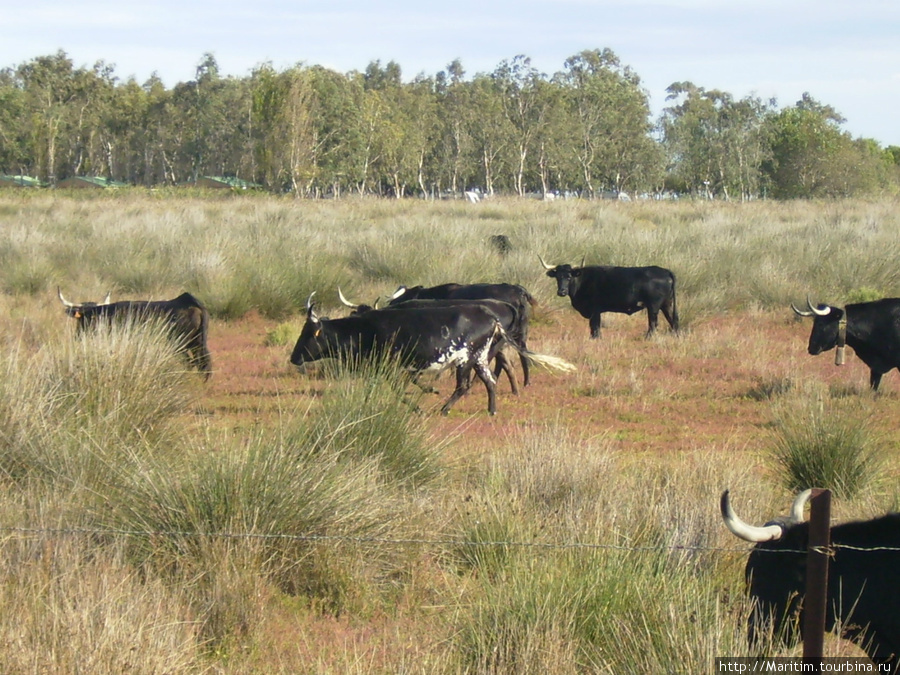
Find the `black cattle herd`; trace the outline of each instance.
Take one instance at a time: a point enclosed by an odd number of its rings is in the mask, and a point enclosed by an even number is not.
[[[561,358],[531,352],[527,345],[529,320],[535,301],[525,288],[514,284],[447,284],[431,287],[400,287],[382,307],[351,303],[338,291],[340,301],[352,310],[347,317],[330,319],[317,314],[311,293],[306,305],[306,320],[289,359],[295,367],[327,357],[363,360],[378,356],[396,359],[415,379],[424,372],[453,369],[456,387],[441,409],[444,414],[469,390],[473,374],[486,386],[489,414],[496,413],[496,384],[500,372],[505,372],[514,393],[519,391],[504,349],[508,347],[520,356],[524,386],[529,384],[529,364],[535,363],[560,372],[571,372],[575,367]],[[889,664],[892,672],[900,671],[900,513],[871,520],[832,527],[832,542],[846,546],[834,554],[828,589],[828,629],[839,623],[846,638],[857,639],[870,657]],[[727,490],[721,497],[721,515],[728,529],[740,539],[755,543],[745,568],[748,588],[753,603],[747,632],[752,645],[773,634],[787,640],[797,637],[804,591],[808,523],[803,522],[803,507],[810,491],[799,494],[789,516],[760,527],[747,525],[734,514]],[[673,331],[679,330],[674,273],[661,267],[634,267],[550,265],[539,257],[548,277],[556,280],[558,297],[568,296],[574,309],[589,322],[591,338],[600,338],[603,312],[630,313],[648,311],[648,338],[655,332],[660,311]],[[812,356],[837,347],[836,363],[842,363],[844,345],[849,345],[870,370],[870,389],[877,391],[884,373],[900,366],[900,297],[839,306],[807,304],[807,309],[792,308],[797,315],[814,317],[808,348]],[[187,292],[169,301],[130,301],[75,304],[57,292],[68,316],[76,318],[79,331],[114,320],[141,321],[154,318],[167,326],[191,365],[208,378],[213,370],[207,343],[209,317],[201,302]],[[491,240],[499,252],[508,253],[508,239]]]

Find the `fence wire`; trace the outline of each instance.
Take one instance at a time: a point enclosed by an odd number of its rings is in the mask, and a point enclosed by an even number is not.
[[[746,553],[752,550],[764,553],[786,553],[807,554],[809,550],[833,556],[838,549],[851,550],[861,552],[900,552],[900,547],[881,546],[863,547],[845,544],[832,544],[827,547],[812,547],[808,549],[773,549],[745,547],[722,547],[674,544],[651,546],[574,542],[553,543],[549,542],[497,541],[478,541],[450,538],[397,538],[365,536],[237,532],[226,532],[160,531],[105,528],[50,528],[0,527],[0,533],[12,536],[41,538],[45,537],[60,538],[76,536],[107,536],[171,538],[205,538],[342,543],[347,544],[378,544],[404,546],[504,547],[520,549],[622,551],[645,552],[660,551],[697,553],[701,552]]]

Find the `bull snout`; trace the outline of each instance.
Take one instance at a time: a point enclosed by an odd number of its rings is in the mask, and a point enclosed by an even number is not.
[[[568,288],[566,287],[559,287],[557,291],[557,295],[560,297],[564,297],[568,295]]]

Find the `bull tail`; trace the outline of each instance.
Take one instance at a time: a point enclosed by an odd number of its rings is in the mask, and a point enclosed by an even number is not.
[[[678,332],[679,328],[679,317],[677,309],[676,294],[676,279],[673,273],[671,277],[672,281],[671,306],[671,317],[667,317],[673,330]]]
[[[556,372],[571,373],[577,371],[577,367],[564,359],[555,356],[535,353],[523,347],[514,340],[511,339],[503,328],[498,322],[495,329],[495,334],[499,334],[520,356],[537,365]]]

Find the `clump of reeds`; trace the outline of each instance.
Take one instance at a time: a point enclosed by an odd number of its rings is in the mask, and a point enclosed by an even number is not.
[[[832,489],[839,497],[852,497],[878,480],[884,459],[881,443],[871,426],[869,403],[858,398],[832,398],[816,392],[799,396],[774,407],[775,436],[771,454],[775,469],[781,483],[792,492],[814,487]]]

